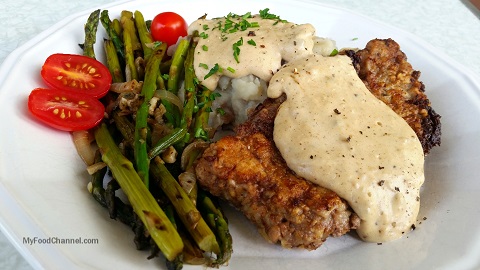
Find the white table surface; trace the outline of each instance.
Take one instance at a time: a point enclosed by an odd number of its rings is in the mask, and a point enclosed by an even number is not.
[[[376,1],[372,0],[357,1],[353,0],[341,0],[337,1],[317,0],[318,1],[346,8],[412,33],[435,46],[450,57],[478,75],[480,75],[480,12],[473,7],[467,0],[407,0],[403,1],[391,0]],[[114,1],[102,0],[46,0],[42,1],[30,0],[18,0],[14,1],[0,0],[1,11],[0,15],[0,64],[12,52],[34,36],[71,14],[93,8]],[[31,267],[14,248],[9,242],[4,234],[0,232],[0,269],[31,269]]]

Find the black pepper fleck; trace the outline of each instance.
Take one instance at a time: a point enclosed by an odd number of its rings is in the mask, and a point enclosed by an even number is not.
[[[334,112],[337,114],[341,114],[341,112],[336,108],[335,107]]]
[[[382,166],[377,167],[381,170],[385,168]]]
[[[382,180],[378,182],[379,187],[380,186],[383,186],[385,182],[385,180]]]
[[[395,187],[395,189],[397,192],[401,192],[400,191],[399,187]]]

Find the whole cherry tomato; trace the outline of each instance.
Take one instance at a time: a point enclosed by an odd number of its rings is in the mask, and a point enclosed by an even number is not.
[[[168,46],[172,45],[176,43],[179,37],[187,36],[188,25],[184,18],[178,14],[174,12],[164,12],[155,16],[152,21],[150,29],[153,39],[157,41],[165,42]]]

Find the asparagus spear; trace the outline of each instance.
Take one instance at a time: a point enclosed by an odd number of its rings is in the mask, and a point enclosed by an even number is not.
[[[137,170],[147,189],[149,185],[149,166],[150,160],[147,153],[147,138],[148,128],[147,124],[148,114],[148,109],[150,101],[153,96],[156,89],[156,80],[159,73],[159,66],[166,50],[166,44],[164,43],[156,47],[149,62],[148,63],[146,69],[146,74],[142,89],[142,93],[144,100],[138,109],[136,115],[134,148],[135,162]]]
[[[154,42],[151,35],[147,28],[143,15],[140,11],[135,11],[134,14],[135,25],[137,29],[141,43],[143,51],[145,61],[149,62],[148,61],[152,52],[152,48],[148,45]]]
[[[158,157],[152,160],[154,161],[150,167],[152,175],[170,200],[174,206],[180,219],[194,240],[202,250],[209,252],[213,252],[217,254],[221,251],[215,236],[193,203],[185,192]]]
[[[211,110],[211,106],[213,99],[211,96],[212,92],[208,89],[202,86],[202,92],[197,104],[198,111],[196,113],[195,118],[195,122],[193,126],[193,131],[195,138],[202,139],[208,141],[210,138],[210,134],[207,132],[208,128],[208,121]]]
[[[112,41],[114,45],[119,59],[119,63],[124,63],[125,59],[124,45],[120,36],[120,32],[116,30],[115,29],[114,24],[110,19],[108,14],[108,10],[103,10],[100,16],[100,20],[109,37]],[[118,24],[119,26],[119,24],[118,20],[116,20]]]
[[[142,46],[137,35],[137,30],[135,26],[134,17],[133,19],[133,14],[131,11],[123,10],[121,13],[120,21],[123,31],[124,32],[128,32],[131,38],[132,45],[133,51],[137,51],[142,49]]]
[[[106,39],[104,41],[104,47],[106,54],[107,67],[108,67],[112,76],[112,81],[115,83],[119,82],[123,82],[125,81],[121,67],[115,47],[115,46],[112,40]]]
[[[103,180],[107,172],[107,167],[105,167],[97,171],[91,176],[92,190],[92,195],[98,203],[99,202],[102,206],[106,207],[107,205],[105,199],[105,190],[103,187]],[[99,151],[98,150],[95,154],[95,163],[100,162],[101,160],[101,155]]]
[[[181,270],[183,267],[183,254],[179,256],[178,256],[172,261],[166,261],[166,265],[168,270]],[[164,206],[164,210],[167,216],[172,223],[176,230],[178,231],[178,227],[176,223],[174,211],[173,207],[170,203],[169,205]],[[182,240],[183,242],[183,238],[181,235]]]
[[[170,67],[169,78],[167,85],[167,89],[174,94],[178,94],[178,84],[180,79],[180,75],[182,74],[184,67],[185,58],[189,47],[190,42],[186,39],[182,39],[179,43],[173,56],[172,63]]]
[[[216,267],[225,263],[230,259],[233,251],[232,242],[232,238],[229,231],[228,223],[219,206],[208,193],[201,189],[197,189],[197,197],[198,195],[197,203],[198,207],[208,224],[215,234],[220,247],[220,251],[217,255],[217,258],[212,266]],[[197,138],[205,140],[209,140],[210,136],[206,131],[208,124],[209,115],[211,111],[211,104],[214,98],[215,97],[211,97],[211,92],[208,88],[203,88],[199,102],[203,104],[196,113],[194,127],[193,125],[194,132]],[[196,151],[191,154],[189,161],[185,169],[189,170],[200,151]]]
[[[126,72],[127,76],[126,77],[127,81],[135,79],[137,80],[139,79],[137,70],[135,64],[135,50],[141,49],[141,46],[136,35],[136,31],[135,26],[133,22],[131,12],[126,11],[122,11],[121,17],[120,21],[123,29],[123,39],[125,51]]]
[[[197,43],[193,37],[191,44],[187,51],[184,64],[185,76],[184,86],[185,90],[185,98],[187,101],[184,108],[181,122],[181,126],[188,129],[191,125],[195,103],[195,98],[197,85],[195,82],[196,77],[194,71],[193,62],[195,50]],[[194,33],[194,37],[199,33]]]
[[[98,26],[100,12],[100,8],[91,13],[84,27],[85,35],[85,42],[80,46],[83,47],[83,53],[84,55],[95,59],[94,47],[93,47],[96,41],[96,34]]]
[[[112,20],[112,22],[111,26],[119,36],[122,36],[123,32],[123,31],[120,21],[116,18]]]
[[[233,251],[232,246],[232,238],[228,228],[228,223],[221,210],[217,203],[203,190],[199,189],[198,196],[198,205],[201,212],[205,219],[209,225],[214,231],[220,246],[220,251],[217,255],[217,259],[214,261],[212,266],[216,267],[225,263],[230,259]]]
[[[186,39],[180,41],[175,52],[173,56],[172,62],[169,71],[169,77],[167,83],[167,90],[177,95],[178,93],[178,85],[181,74],[183,73],[185,58],[190,42]],[[180,114],[178,108],[169,102],[164,100],[161,100],[167,111],[165,115],[169,123],[171,123],[174,127],[178,127],[180,123]]]
[[[105,124],[102,124],[95,129],[95,137],[100,150],[102,154],[102,159],[107,165],[113,173],[113,177],[117,180],[132,206],[135,212],[147,229],[150,235],[162,252],[166,258],[170,261],[174,260],[183,250],[183,243],[178,233],[173,226],[154,198],[145,186],[135,170],[132,163],[126,158],[121,153],[110,134]]]
[[[134,133],[135,127],[133,123],[129,121],[126,117],[119,114],[117,110],[113,112],[113,117],[116,128],[119,130],[126,142],[129,146],[133,147],[134,143]]]

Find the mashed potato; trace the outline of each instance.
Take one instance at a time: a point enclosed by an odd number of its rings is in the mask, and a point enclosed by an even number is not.
[[[229,14],[228,16],[212,19],[200,19],[192,23],[189,28],[189,34],[198,31],[199,35],[194,62],[195,73],[203,85],[221,95],[214,102],[212,107],[213,111],[210,118],[210,125],[215,128],[228,124],[235,125],[246,120],[249,111],[265,99],[267,83],[274,74],[286,63],[313,54],[330,55],[336,48],[335,42],[331,39],[315,36],[315,28],[310,24],[296,24],[284,21],[279,18],[269,19],[264,18],[260,15],[244,16]],[[219,68],[217,72],[209,75],[214,67]]]

